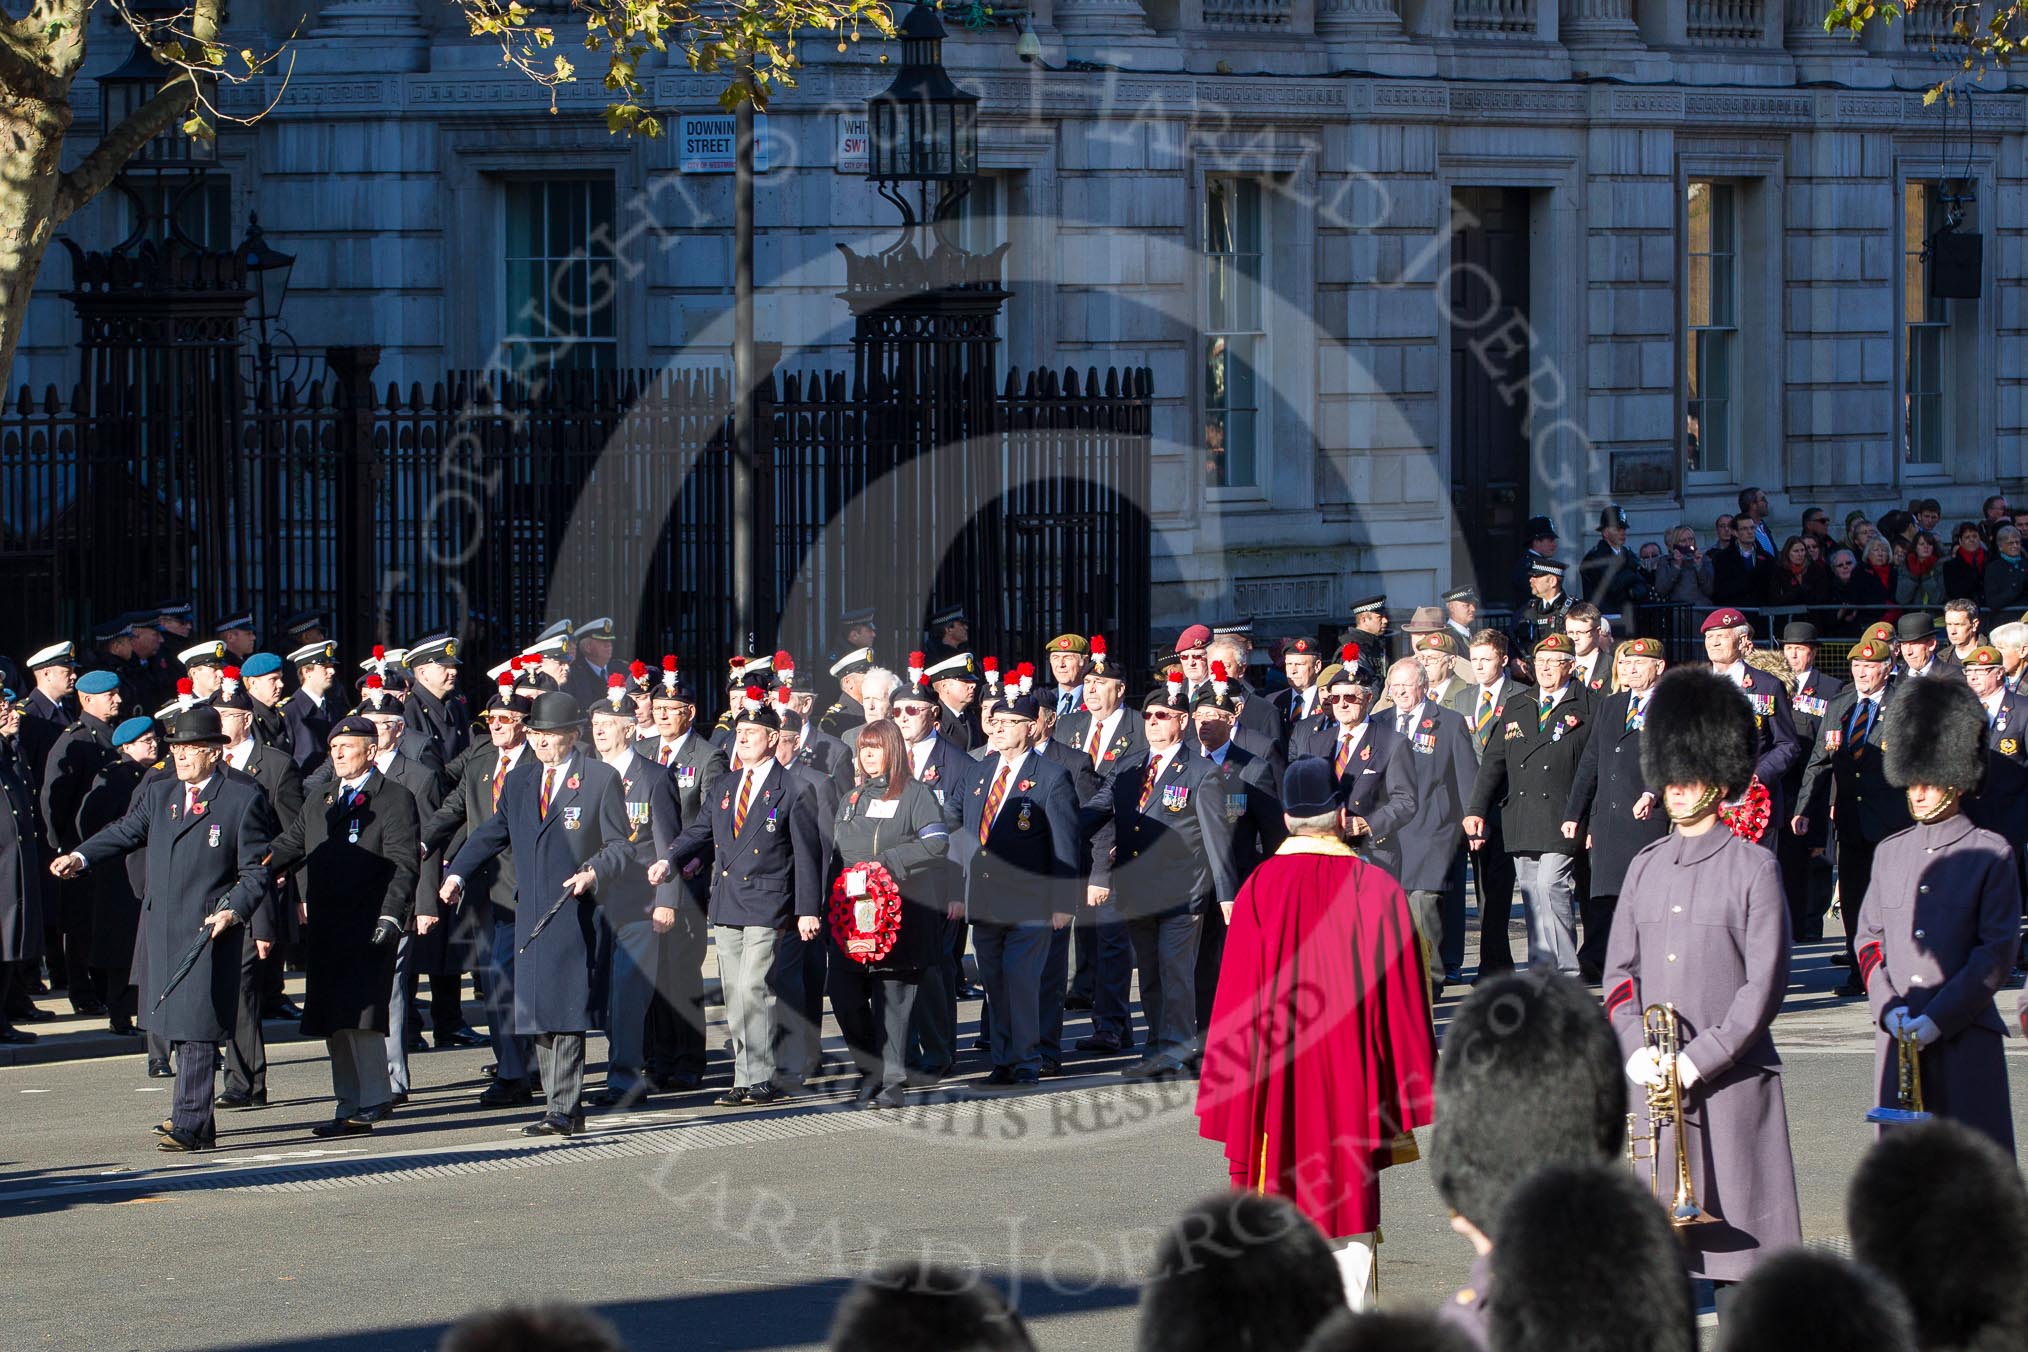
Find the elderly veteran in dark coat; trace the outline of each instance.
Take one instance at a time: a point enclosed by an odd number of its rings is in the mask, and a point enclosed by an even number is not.
[[[1880,1104],[1897,1106],[1898,1037],[1911,1036],[1918,1046],[1924,1111],[1961,1120],[2014,1150],[2001,1017],[1994,998],[2009,978],[2019,941],[2020,891],[2012,849],[2004,837],[1976,826],[1963,812],[1965,797],[1977,791],[1985,774],[1988,730],[1978,696],[1953,676],[1908,679],[1891,708],[1884,755],[1887,780],[1904,791],[1916,824],[1883,840],[1876,853],[1871,883],[1858,912],[1857,958],[1876,1023],[1876,1077]]]
[[[1675,1131],[1682,1130],[1694,1196],[1708,1220],[1681,1229],[1691,1274],[1721,1283],[1741,1281],[1763,1255],[1802,1242],[1798,1201],[1778,1056],[1769,1030],[1786,991],[1790,958],[1788,913],[1773,852],[1736,835],[1719,808],[1753,778],[1756,746],[1754,707],[1724,674],[1692,666],[1665,675],[1648,706],[1642,750],[1644,776],[1658,790],[1674,831],[1642,851],[1628,868],[1605,972],[1606,1010],[1627,1061],[1639,1134],[1649,1134],[1647,1090],[1675,1079],[1682,1089],[1681,1121],[1655,1138],[1665,1188],[1674,1177]],[[1672,1006],[1678,1052],[1669,1066],[1644,1034],[1644,1010]]]
[[[277,838],[269,865],[279,875],[302,873],[299,916],[306,928],[306,995],[301,1030],[326,1039],[337,1107],[332,1120],[311,1129],[316,1136],[362,1135],[390,1112],[393,1093],[386,1042],[397,945],[414,907],[420,855],[419,809],[413,794],[374,765],[379,730],[364,716],[351,715],[334,724],[328,746],[329,779]]]
[[[526,721],[533,760],[524,759],[506,778],[496,813],[471,833],[447,867],[441,900],[454,906],[462,896],[465,879],[505,849],[512,848],[521,895],[515,918],[515,1030],[534,1037],[540,1076],[547,1101],[544,1118],[523,1128],[524,1136],[570,1135],[581,1130],[584,1057],[597,929],[594,893],[604,894],[630,862],[629,827],[618,774],[577,745],[584,715],[575,699],[559,690],[538,696]]]
[[[1640,850],[1667,833],[1667,818],[1641,773],[1641,757],[1647,705],[1666,665],[1660,640],[1644,637],[1621,644],[1616,656],[1626,688],[1605,697],[1579,760],[1565,810],[1564,837],[1585,844],[1591,865],[1588,895],[1581,899],[1584,937],[1578,951],[1580,976],[1595,982],[1600,977],[1627,867]]]
[[[267,860],[276,826],[266,797],[256,782],[225,772],[220,762],[225,741],[216,709],[200,705],[177,716],[169,742],[177,776],[151,782],[123,817],[51,863],[57,877],[73,877],[146,848],[146,900],[141,929],[143,983],[139,994],[143,1025],[170,1041],[178,1073],[169,1128],[157,1146],[165,1151],[194,1151],[214,1146],[213,1063],[218,1044],[230,1038],[239,1006],[240,948],[247,939],[246,924],[268,893]]]
[[[1403,755],[1412,775],[1415,813],[1396,830],[1401,862],[1399,874],[1422,945],[1422,956],[1433,993],[1442,991],[1446,973],[1443,952],[1447,945],[1446,900],[1454,882],[1452,866],[1462,839],[1462,820],[1479,768],[1470,730],[1461,715],[1428,698],[1427,668],[1415,658],[1401,658],[1391,666],[1387,679],[1388,702],[1375,717],[1385,726],[1390,722],[1403,743]],[[1453,920],[1461,926],[1463,910],[1461,895]]]
[[[947,908],[946,872],[940,865],[949,850],[950,831],[934,794],[914,779],[903,735],[892,721],[883,718],[862,726],[854,754],[862,782],[847,795],[836,813],[830,874],[838,878],[827,901],[826,927],[835,946],[828,963],[828,988],[841,1033],[861,1069],[855,1097],[862,1108],[901,1107],[912,1013],[924,970],[937,960]],[[871,872],[877,865],[895,889],[891,910]]]

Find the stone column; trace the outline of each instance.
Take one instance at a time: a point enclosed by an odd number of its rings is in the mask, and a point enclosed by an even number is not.
[[[370,53],[373,69],[380,71],[419,71],[427,68],[429,33],[424,29],[416,0],[341,0],[321,7],[316,26],[299,50],[310,63],[305,69],[328,70],[367,70],[354,62]]]
[[[1561,0],[1559,22],[1561,39],[1567,48],[1635,47],[1641,44],[1640,30],[1635,20],[1633,0]]]
[[[1318,0],[1316,10],[1316,31],[1319,36],[1335,40],[1368,41],[1389,41],[1401,39],[1404,35],[1398,0]]]
[[[1140,0],[1055,0],[1054,20],[1057,31],[1067,37],[1145,37],[1152,33]]]

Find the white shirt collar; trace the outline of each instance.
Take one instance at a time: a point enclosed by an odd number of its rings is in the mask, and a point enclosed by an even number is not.
[[[184,785],[186,800],[192,797],[200,797],[215,776],[215,774],[193,785],[188,784]]]
[[[398,753],[397,749],[390,749],[377,753],[374,758],[374,766],[384,774],[388,774]]]
[[[1010,780],[1017,778],[1031,752],[1028,748],[1024,748],[1010,757],[1000,758],[1000,768],[1008,771]]]
[[[1157,776],[1166,772],[1170,763],[1183,748],[1180,741],[1164,751],[1157,752],[1151,747],[1150,752],[1156,771]]]
[[[246,739],[227,749],[225,760],[232,768],[243,770],[249,760],[255,746],[255,741],[250,734]]]
[[[1736,685],[1744,689],[1748,680],[1748,664],[1743,660],[1737,660],[1729,666],[1721,669],[1722,673]]]
[[[364,782],[370,777],[370,773],[362,774],[351,780],[343,782],[340,787],[344,796],[349,797],[359,792]]]
[[[630,768],[635,755],[631,745],[625,745],[612,757],[606,758],[607,764],[624,777]]]
[[[519,759],[527,749],[528,743],[524,741],[510,748],[497,753],[509,772],[517,765]]]

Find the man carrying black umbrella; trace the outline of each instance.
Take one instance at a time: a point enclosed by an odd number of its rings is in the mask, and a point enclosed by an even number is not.
[[[187,1152],[215,1146],[213,1065],[218,1044],[231,1037],[238,1008],[241,945],[246,941],[246,925],[267,893],[265,861],[275,834],[275,820],[259,784],[220,771],[224,738],[217,709],[200,705],[177,716],[169,741],[176,775],[147,784],[124,816],[51,863],[51,873],[67,879],[146,847],[146,901],[139,938],[146,951],[140,1000],[143,1024],[171,1042],[178,1072],[170,1128],[158,1144],[164,1151]]]

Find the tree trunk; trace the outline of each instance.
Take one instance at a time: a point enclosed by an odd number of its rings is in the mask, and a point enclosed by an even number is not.
[[[8,390],[14,355],[20,341],[30,298],[44,256],[60,223],[56,202],[61,182],[60,157],[72,114],[68,104],[46,102],[0,91],[0,161],[6,165],[0,176],[0,394]]]

